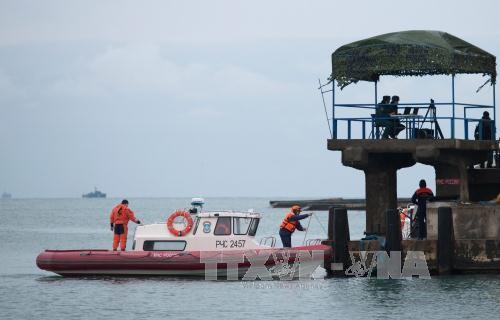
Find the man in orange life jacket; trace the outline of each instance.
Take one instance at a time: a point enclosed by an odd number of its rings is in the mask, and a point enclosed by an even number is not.
[[[125,251],[126,247],[127,238],[128,232],[128,223],[131,219],[134,223],[140,224],[140,221],[135,218],[133,211],[128,208],[128,202],[125,198],[121,203],[115,206],[112,210],[110,216],[110,223],[111,231],[114,231],[113,246],[113,251],[116,251],[119,244],[122,251]]]
[[[423,178],[419,183],[419,189],[416,190],[412,197],[411,202],[417,204],[418,208],[417,213],[417,227],[418,233],[417,237],[421,240],[426,238],[427,234],[426,225],[426,209],[427,201],[434,197],[432,190],[426,187],[426,182]]]
[[[280,226],[279,234],[284,248],[291,247],[291,236],[295,229],[305,232],[306,228],[302,227],[299,221],[306,218],[310,216],[309,214],[300,214],[301,210],[300,206],[294,205],[288,213],[287,213]]]

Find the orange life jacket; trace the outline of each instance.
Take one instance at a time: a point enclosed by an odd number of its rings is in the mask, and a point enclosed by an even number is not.
[[[126,227],[129,221],[133,221],[133,222],[137,223],[138,220],[135,217],[134,213],[130,208],[126,207],[125,210],[127,218],[127,220],[125,224]]]
[[[290,218],[295,215],[294,214],[293,212],[288,212],[282,222],[280,226],[280,227],[293,233],[295,230],[298,223],[298,221],[291,221]]]
[[[128,221],[131,220],[135,222],[136,220],[132,211],[126,206],[122,204],[117,204],[112,210],[110,216],[110,223],[119,224],[128,224]]]
[[[433,196],[433,194],[432,190],[426,187],[422,187],[424,188],[420,188],[416,190],[416,195],[419,196],[424,195],[429,196]]]

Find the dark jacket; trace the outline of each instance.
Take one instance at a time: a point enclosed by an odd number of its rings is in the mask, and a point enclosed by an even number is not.
[[[423,213],[424,215],[426,211],[426,205],[428,200],[432,200],[434,196],[433,191],[426,187],[423,188],[420,188],[416,190],[411,199],[411,203],[417,204],[418,208],[418,211]]]
[[[419,204],[419,200],[428,200],[434,197],[432,190],[426,187],[424,187],[416,190],[412,197],[411,202],[415,204]]]
[[[476,141],[477,140],[491,140],[492,138],[492,121],[489,117],[487,118],[483,117],[479,122],[475,129],[474,136]]]

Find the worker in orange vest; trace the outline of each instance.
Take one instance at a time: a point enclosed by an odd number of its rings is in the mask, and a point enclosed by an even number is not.
[[[420,240],[427,238],[426,220],[427,221],[426,213],[427,205],[427,201],[433,200],[434,196],[433,191],[426,186],[426,182],[423,178],[419,183],[419,188],[416,190],[411,199],[411,202],[417,205],[417,214],[416,212],[417,228],[418,232],[417,237]]]
[[[291,247],[291,235],[296,229],[300,231],[306,231],[306,228],[302,227],[299,221],[306,218],[310,216],[310,214],[300,214],[301,210],[301,207],[297,205],[293,205],[291,209],[285,216],[280,226],[279,234],[284,248]]]
[[[112,210],[110,216],[110,225],[111,229],[114,233],[113,242],[113,251],[117,251],[118,245],[120,245],[121,251],[125,251],[128,233],[128,223],[130,220],[138,224],[140,224],[139,220],[135,218],[133,211],[128,208],[128,200],[124,199],[121,203],[115,206]]]

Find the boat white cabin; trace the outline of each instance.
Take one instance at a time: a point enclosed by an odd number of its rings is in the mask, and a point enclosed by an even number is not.
[[[212,212],[202,212],[195,215],[191,215],[193,218],[188,232],[182,236],[174,233],[177,231],[186,230],[190,222],[186,216],[179,216],[172,220],[174,232],[168,229],[167,223],[157,223],[146,225],[139,225],[136,229],[134,239],[133,250],[138,251],[215,251],[238,250],[266,249],[273,248],[275,244],[275,238],[271,237],[263,238],[260,244],[254,239],[261,219],[261,214],[254,212],[214,211]]]

